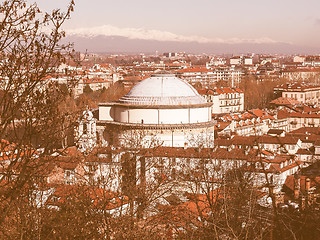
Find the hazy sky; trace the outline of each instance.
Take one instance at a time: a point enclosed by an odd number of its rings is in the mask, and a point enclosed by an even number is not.
[[[174,39],[188,41],[208,42],[212,41],[221,42],[281,42],[310,47],[319,47],[320,39],[320,0],[246,0],[227,0],[223,1],[207,0],[165,0],[159,1],[143,0],[76,0],[76,7],[71,19],[65,26],[71,33],[117,35],[133,38],[162,38],[166,40]],[[36,1],[40,8],[47,11],[54,8],[66,8],[68,0],[57,0],[53,1],[43,0]]]

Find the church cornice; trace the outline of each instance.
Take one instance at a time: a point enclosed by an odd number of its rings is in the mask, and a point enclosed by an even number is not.
[[[109,126],[115,128],[115,127],[125,129],[135,129],[156,130],[167,130],[186,129],[209,128],[213,127],[216,123],[216,121],[211,121],[199,123],[190,123],[170,124],[148,124],[132,123],[128,123],[111,121],[107,121],[99,120],[101,121],[97,121],[97,126]]]
[[[108,107],[119,107],[135,109],[184,109],[199,108],[210,107],[214,104],[213,103],[207,102],[208,103],[189,105],[138,105],[126,104],[114,102],[110,102],[106,103],[99,103],[99,107],[107,106]]]

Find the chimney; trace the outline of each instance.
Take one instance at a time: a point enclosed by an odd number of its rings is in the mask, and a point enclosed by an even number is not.
[[[295,185],[294,192],[294,198],[295,200],[299,199],[299,190],[298,187],[297,189]]]
[[[309,204],[310,204],[311,200],[311,196],[310,191],[311,183],[310,178],[307,177],[306,180],[305,191],[306,189],[306,197],[308,202],[306,203]]]
[[[300,206],[302,210],[304,210],[306,205],[306,201],[305,197],[302,197],[300,202]]]
[[[309,193],[311,184],[310,179],[311,178],[306,178],[306,184],[305,188],[307,193]]]
[[[294,178],[294,198],[295,200],[299,199],[300,185],[300,177],[297,175],[295,175]]]

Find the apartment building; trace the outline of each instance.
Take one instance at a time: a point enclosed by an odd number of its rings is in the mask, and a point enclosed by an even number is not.
[[[320,127],[320,117],[318,113],[314,113],[296,112],[289,112],[285,110],[280,110],[277,115],[278,119],[287,119],[288,125],[288,130],[291,131],[304,127]]]
[[[310,79],[312,79],[319,80],[320,76],[320,68],[318,67],[307,67],[301,68],[293,67],[290,67],[286,68],[281,71],[281,77],[285,78],[291,81],[306,81]]]
[[[231,66],[240,65],[251,65],[253,64],[253,60],[252,57],[246,56],[237,56],[230,58],[230,64]]]
[[[296,83],[294,84],[283,84],[274,88],[274,91],[276,95],[280,97],[281,96],[285,98],[291,98],[296,100],[300,102],[300,103],[312,105],[319,105],[320,93],[320,86],[318,85],[313,85],[302,83]]]
[[[244,111],[244,94],[242,90],[238,88],[224,87],[225,88],[204,89],[198,90],[199,94],[206,98],[207,101],[213,103],[212,108],[212,113],[215,114],[227,113],[240,112]]]
[[[213,83],[220,81],[229,81],[235,83],[239,83],[241,79],[244,74],[242,70],[241,69],[237,69],[224,66],[218,66],[220,67],[212,68],[203,67],[195,68],[191,68],[183,69],[176,71],[177,76],[182,79],[186,80],[188,82],[193,85],[199,83],[200,83],[202,87],[211,87]]]
[[[217,122],[216,126],[217,134],[221,136],[225,136],[236,135],[243,136],[262,135],[267,133],[271,129],[280,129],[287,130],[283,125],[286,123],[286,119],[279,121],[273,116],[262,110],[258,109],[254,109],[241,113],[234,113],[219,115],[215,116]]]

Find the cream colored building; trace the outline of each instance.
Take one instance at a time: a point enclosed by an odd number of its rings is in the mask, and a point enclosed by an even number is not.
[[[297,83],[293,84],[284,84],[274,88],[274,91],[279,97],[280,93],[282,97],[287,98],[291,98],[296,100],[303,104],[315,105],[319,106],[320,92],[320,86],[318,85],[313,85],[302,83]]]
[[[172,74],[155,74],[135,85],[128,94],[124,96],[116,102],[99,103],[99,119],[97,122],[97,129],[102,143],[110,145],[125,145],[129,138],[133,138],[135,134],[143,134],[143,141],[155,139],[164,146],[168,146],[181,147],[190,145],[192,141],[200,141],[207,146],[213,145],[214,127],[214,123],[211,119],[211,107],[212,103],[208,103],[191,85]]]
[[[207,99],[208,102],[212,102],[213,103],[212,108],[212,113],[215,114],[227,113],[242,112],[244,111],[244,93],[241,89],[237,88],[223,87],[222,88],[218,88],[210,89],[199,90],[198,92]]]

